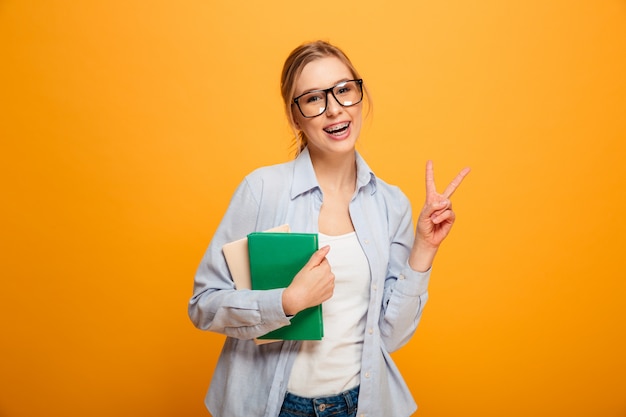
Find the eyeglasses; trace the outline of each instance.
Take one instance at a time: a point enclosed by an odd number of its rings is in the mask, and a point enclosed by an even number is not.
[[[293,99],[301,113],[306,118],[311,118],[316,117],[322,114],[326,111],[329,91],[335,99],[341,106],[346,107],[354,106],[362,101],[363,96],[362,79],[351,80],[343,81],[330,88],[322,90],[315,90],[307,92]]]

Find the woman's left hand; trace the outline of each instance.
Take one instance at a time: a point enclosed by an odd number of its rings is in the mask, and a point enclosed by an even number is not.
[[[448,235],[455,220],[455,216],[450,199],[452,195],[459,186],[466,175],[470,172],[470,168],[464,168],[452,181],[441,194],[437,192],[434,179],[433,166],[432,161],[428,161],[426,167],[426,200],[418,219],[416,228],[415,241],[410,260],[410,264],[414,269],[423,271],[429,269],[438,248],[443,241]]]

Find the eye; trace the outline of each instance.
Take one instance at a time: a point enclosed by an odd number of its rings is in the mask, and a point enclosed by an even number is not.
[[[303,97],[303,101],[305,104],[316,103],[324,100],[325,99],[324,94],[323,92],[311,92]]]
[[[353,88],[352,84],[348,82],[340,84],[336,87],[334,91],[336,95],[342,95],[347,94],[351,92]]]

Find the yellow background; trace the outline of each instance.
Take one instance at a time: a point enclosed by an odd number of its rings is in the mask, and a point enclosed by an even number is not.
[[[440,189],[466,164],[474,170],[453,198],[459,220],[436,261],[430,289],[431,298],[416,337],[395,356],[424,417],[626,416],[626,197],[626,4],[623,0],[329,1],[302,2],[204,1],[1,1],[0,6],[0,188],[1,192],[0,373],[0,417],[47,416],[206,416],[203,399],[223,338],[193,328],[186,313],[194,272],[237,184],[252,168],[291,159],[290,133],[282,111],[278,85],[282,62],[292,48],[305,40],[327,39],[345,49],[361,72],[374,98],[374,113],[365,126],[359,149],[379,176],[402,187],[418,210],[424,197],[423,170],[426,159],[433,159]]]

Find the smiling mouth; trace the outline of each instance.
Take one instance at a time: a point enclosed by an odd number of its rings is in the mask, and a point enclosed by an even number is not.
[[[323,129],[326,133],[333,135],[338,136],[344,133],[348,128],[350,124],[350,122],[347,122],[343,123],[337,124],[327,128]]]

